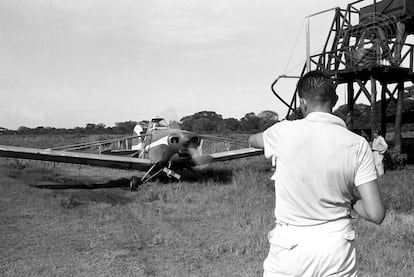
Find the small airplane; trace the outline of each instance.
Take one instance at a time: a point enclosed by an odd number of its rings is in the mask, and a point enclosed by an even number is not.
[[[179,180],[181,176],[178,172],[186,169],[193,171],[194,166],[264,154],[262,149],[249,147],[235,150],[230,150],[209,154],[202,154],[203,141],[209,139],[239,144],[245,141],[196,134],[196,133],[174,128],[170,128],[165,119],[158,117],[151,120],[145,130],[140,124],[136,125],[132,136],[94,142],[43,149],[8,146],[0,145],[0,157],[6,157],[78,164],[83,164],[93,166],[132,170],[145,171],[144,175],[140,178],[133,176],[130,181],[130,190],[136,190],[139,185],[145,183],[162,174]],[[83,149],[89,149],[93,147],[98,147],[98,154],[79,152]],[[105,146],[110,146],[116,144],[118,149],[104,149]],[[123,144],[125,149],[120,149]]]

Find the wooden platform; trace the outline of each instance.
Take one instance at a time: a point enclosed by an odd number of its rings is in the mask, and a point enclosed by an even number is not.
[[[410,81],[414,82],[414,73],[410,71],[410,69],[406,68],[387,66],[377,65],[375,66],[362,66],[351,68],[335,71],[326,71],[329,75],[334,76],[339,84],[351,82],[358,80],[364,81],[369,80],[371,76],[378,80],[389,84],[393,83],[397,83],[401,81]]]

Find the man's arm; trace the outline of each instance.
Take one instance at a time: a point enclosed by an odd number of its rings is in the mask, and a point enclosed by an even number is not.
[[[361,197],[361,199],[357,200],[353,207],[354,211],[358,213],[361,217],[368,221],[370,221],[376,224],[381,224],[385,216],[386,209],[384,205],[378,185],[376,180],[360,185],[357,187]]]
[[[387,151],[388,147],[388,145],[383,137],[379,137],[381,138],[380,143],[381,141],[381,146],[380,153],[383,154]]]
[[[263,132],[259,133],[258,133],[251,136],[250,137],[248,141],[250,146],[252,147],[264,149],[264,145]]]

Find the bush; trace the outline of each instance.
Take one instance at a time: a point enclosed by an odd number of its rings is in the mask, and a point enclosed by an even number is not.
[[[408,159],[408,158],[407,154],[402,154],[394,150],[389,150],[384,156],[384,165],[386,169],[395,170],[400,170],[404,169],[405,166]]]

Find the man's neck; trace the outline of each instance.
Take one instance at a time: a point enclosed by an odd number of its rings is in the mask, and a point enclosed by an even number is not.
[[[313,112],[331,113],[332,113],[332,108],[325,106],[308,106],[307,110],[306,111],[305,117],[309,114]]]

